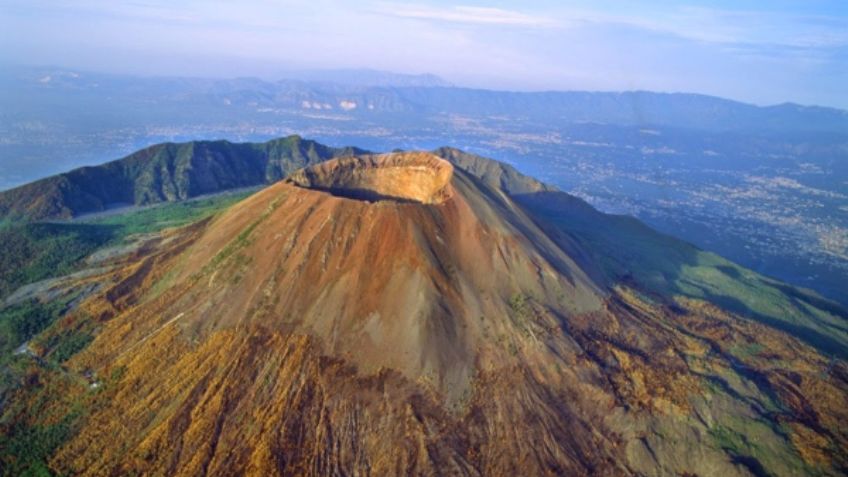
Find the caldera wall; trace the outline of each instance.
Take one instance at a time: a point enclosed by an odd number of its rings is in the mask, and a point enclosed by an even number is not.
[[[450,195],[448,186],[453,174],[453,165],[429,153],[400,153],[395,154],[349,157],[330,161],[298,171],[288,178],[288,182],[303,188],[325,191],[337,196],[369,201],[390,200],[431,204],[443,202]]]

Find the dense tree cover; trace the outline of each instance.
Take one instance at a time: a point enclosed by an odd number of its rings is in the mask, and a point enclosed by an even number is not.
[[[37,223],[31,224],[8,225],[0,229],[0,241],[3,245],[3,252],[0,256],[0,297],[5,296],[21,285],[72,272],[82,258],[115,238],[117,233],[117,227],[97,224],[71,224]]]
[[[61,301],[42,303],[36,300],[30,300],[23,303],[7,307],[0,311],[0,353],[7,355],[22,343],[30,339],[45,329],[59,317],[64,310],[65,304]]]
[[[73,223],[36,223],[12,222],[0,227],[0,242],[3,246],[3,252],[0,256],[0,299],[6,296],[22,285],[53,277],[65,275],[79,269],[81,260],[100,247],[118,244],[133,234],[155,232],[167,227],[179,226],[198,220],[226,207],[246,196],[250,191],[243,191],[238,193],[226,194],[184,202],[167,204]]]
[[[4,464],[2,474],[9,476],[29,476],[38,477],[54,475],[46,464],[47,458],[67,439],[72,435],[73,425],[78,417],[78,413],[70,413],[57,423],[45,425],[35,425],[31,426],[19,424],[10,429],[8,433],[0,436],[0,448]]]

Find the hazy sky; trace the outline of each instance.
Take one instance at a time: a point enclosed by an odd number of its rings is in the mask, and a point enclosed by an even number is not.
[[[670,1],[465,1],[460,4],[432,0],[416,2],[315,0],[307,1],[269,0],[222,1],[4,0],[0,2],[0,61],[29,64],[46,64],[101,71],[165,75],[282,77],[286,70],[325,68],[370,68],[411,73],[433,72],[458,85],[517,90],[558,89],[692,91],[766,104],[786,101],[848,107],[848,0]]]

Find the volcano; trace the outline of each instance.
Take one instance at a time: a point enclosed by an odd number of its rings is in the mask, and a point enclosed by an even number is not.
[[[100,390],[86,395],[89,411],[78,430],[53,456],[49,466],[63,474],[106,475],[687,475],[840,474],[847,466],[848,372],[842,360],[825,350],[845,351],[839,333],[820,339],[827,327],[845,327],[841,310],[797,292],[793,297],[817,315],[789,325],[764,313],[742,314],[712,288],[712,295],[686,292],[700,283],[677,261],[673,278],[667,263],[699,256],[695,248],[655,233],[632,220],[601,214],[582,202],[492,161],[448,150],[358,155],[332,159],[300,170],[205,221],[166,233],[155,245],[128,258],[112,272],[110,285],[83,303],[65,326],[85,316],[102,324],[94,342],[68,363],[69,371],[90,377]],[[734,288],[778,286],[745,270],[726,274]],[[732,265],[716,261],[709,273]]]

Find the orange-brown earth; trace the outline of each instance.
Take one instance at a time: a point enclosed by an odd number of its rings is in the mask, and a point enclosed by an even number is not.
[[[612,284],[582,244],[563,233],[556,236],[493,182],[427,152],[339,158],[304,170],[252,196],[211,220],[174,232],[157,247],[128,260],[112,277],[113,285],[64,318],[66,325],[81,316],[93,317],[102,327],[95,341],[68,364],[72,372],[100,377],[98,392],[68,390],[90,409],[77,433],[55,453],[50,464],[57,473],[89,475],[635,475],[838,475],[848,469],[848,368],[784,332],[735,315],[700,299],[658,297],[627,281]]]

